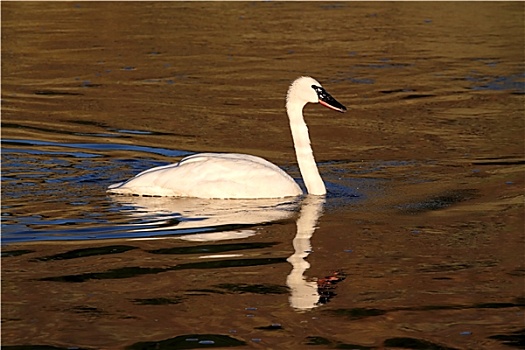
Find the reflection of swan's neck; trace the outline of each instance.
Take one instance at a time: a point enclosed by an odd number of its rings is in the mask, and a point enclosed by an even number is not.
[[[316,165],[311,146],[307,126],[304,120],[302,111],[305,104],[300,102],[289,99],[286,106],[289,119],[297,159],[300,171],[309,194],[318,195],[323,195],[326,193],[326,189]]]
[[[293,241],[294,253],[287,260],[292,266],[292,270],[287,278],[287,284],[291,290],[290,301],[292,307],[301,310],[306,310],[314,308],[319,300],[319,295],[317,289],[317,283],[314,281],[307,281],[304,276],[304,272],[310,267],[309,263],[305,260],[311,251],[311,245],[310,240],[316,228],[317,222],[322,213],[325,196],[307,196],[303,201],[299,217],[297,220],[297,233]]]

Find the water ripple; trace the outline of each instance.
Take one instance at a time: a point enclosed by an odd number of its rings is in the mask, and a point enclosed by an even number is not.
[[[118,143],[86,142],[60,142],[24,139],[3,139],[2,144],[2,200],[2,239],[3,243],[49,240],[88,240],[121,238],[138,239],[170,236],[190,240],[206,241],[243,238],[257,233],[257,228],[268,223],[291,219],[296,214],[300,201],[276,200],[230,201],[163,198],[124,197],[107,196],[105,192],[107,185],[129,177],[145,169],[166,164],[156,159],[160,156],[173,158],[173,161],[194,153],[187,151]],[[352,167],[352,162],[347,161],[319,163],[325,179],[328,191],[327,209],[335,208],[348,204],[354,205],[379,187],[378,180],[371,178],[356,179],[351,177],[348,169]],[[296,177],[300,185],[304,187],[297,168],[293,166],[284,169]],[[117,157],[111,156],[115,150],[119,152]],[[122,157],[122,154],[130,154],[129,158]]]

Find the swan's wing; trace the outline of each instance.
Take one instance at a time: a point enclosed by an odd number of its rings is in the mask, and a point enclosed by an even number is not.
[[[233,161],[248,161],[278,170],[282,170],[277,166],[261,157],[246,154],[232,153],[201,153],[193,155],[183,158],[178,164],[193,162],[202,162],[207,161],[211,159],[221,159]]]
[[[205,157],[201,157],[206,154],[197,154],[195,155],[187,156],[177,163],[173,163],[161,166],[160,166],[145,170],[139,173],[129,180],[128,181],[132,180],[133,179],[141,176],[147,173],[158,171],[163,169],[167,169],[177,167],[183,162],[194,162],[205,161],[206,159]],[[114,184],[109,186],[109,188],[113,188],[119,185],[121,185],[127,181],[125,181],[120,183]]]
[[[158,171],[160,170],[178,166],[180,162],[179,163],[175,163],[162,166],[155,167],[150,169],[148,169],[139,173],[132,178],[126,181],[121,182],[109,185],[107,190],[113,190],[118,188],[132,180],[141,176],[147,173]],[[113,191],[109,191],[107,192],[111,192]]]
[[[204,153],[186,157],[178,163],[147,170],[124,183],[110,187],[109,192],[113,193],[170,196],[210,198],[272,198],[301,195],[302,191],[292,178],[277,166],[261,158],[249,155],[237,154]]]
[[[179,166],[180,162],[178,163],[174,163],[166,165],[156,167],[143,171],[136,175],[134,176],[137,177],[138,177],[150,172],[158,171],[164,169],[175,167]]]

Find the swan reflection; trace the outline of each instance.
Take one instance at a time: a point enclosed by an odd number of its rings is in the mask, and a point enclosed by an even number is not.
[[[254,235],[256,231],[252,226],[290,219],[299,211],[296,223],[297,229],[293,242],[294,253],[286,260],[292,265],[292,269],[286,280],[287,285],[290,290],[289,304],[296,310],[310,310],[320,304],[320,298],[317,281],[308,281],[304,276],[305,271],[310,267],[309,263],[305,260],[312,250],[310,241],[322,213],[325,200],[324,196],[306,195],[302,201],[296,198],[286,199],[228,200],[213,200],[190,198],[112,196],[113,200],[122,206],[122,210],[126,212],[138,221],[132,224],[132,231],[144,233],[143,238],[134,238],[134,240],[177,238],[192,241],[213,241],[244,238]]]
[[[170,235],[169,238],[175,238],[193,241],[212,241],[245,238],[253,235],[257,232],[250,227],[257,225],[285,220],[293,217],[298,209],[300,203],[297,198],[244,200],[237,199],[233,200],[223,200],[188,198],[158,197],[112,196],[111,198],[123,208],[129,208],[128,214],[138,221],[132,225],[131,232],[142,233],[146,236],[159,235]],[[154,238],[146,237],[137,239],[165,239],[167,236]]]
[[[300,213],[296,223],[297,228],[297,232],[293,242],[294,253],[287,259],[292,266],[292,270],[287,278],[287,284],[291,291],[290,299],[290,303],[293,308],[302,310],[309,309],[316,307],[320,298],[318,291],[317,281],[307,281],[304,275],[305,271],[311,266],[305,259],[312,252],[311,242],[311,238],[316,228],[318,220],[322,214],[325,196],[307,196],[302,203]]]

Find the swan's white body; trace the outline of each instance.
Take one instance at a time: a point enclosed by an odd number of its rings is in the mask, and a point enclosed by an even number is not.
[[[117,194],[209,198],[237,199],[264,198],[276,198],[297,196],[303,193],[298,184],[285,172],[277,166],[260,157],[245,154],[227,153],[203,153],[187,157],[177,163],[150,169],[140,173],[126,182],[110,185],[107,192]],[[288,91],[286,107],[299,166],[308,193],[315,195],[325,195],[326,189],[318,170],[314,159],[307,128],[302,111],[307,102],[322,104],[333,109],[343,112],[347,109],[333,99],[321,86],[317,81],[309,77],[301,77],[294,81]]]
[[[112,185],[109,190],[114,193],[127,194],[138,194],[156,196],[195,197],[200,198],[275,198],[301,195],[302,191],[293,179],[281,169],[275,165],[259,157],[244,154],[226,153],[203,153],[190,156],[183,159],[178,163],[146,170],[130,180],[122,184]],[[272,184],[272,186],[264,186],[264,184]],[[264,188],[264,196],[260,193]]]

